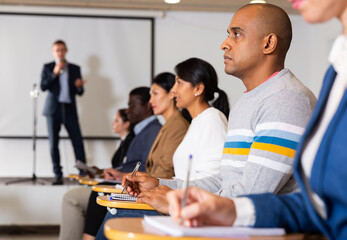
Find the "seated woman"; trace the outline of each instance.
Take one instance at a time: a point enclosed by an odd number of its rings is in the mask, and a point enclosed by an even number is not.
[[[176,100],[176,106],[180,108],[186,108],[192,117],[192,121],[184,138],[178,147],[173,157],[174,169],[176,178],[184,179],[186,174],[186,168],[189,155],[193,156],[190,179],[198,179],[218,173],[219,169],[222,152],[226,135],[227,123],[227,116],[229,112],[229,105],[227,96],[225,92],[218,88],[218,80],[217,75],[212,65],[203,60],[196,58],[192,58],[178,64],[175,68],[177,74],[176,78],[176,82],[172,90]],[[145,211],[137,210],[117,209],[117,214],[114,216],[108,212],[103,222],[111,218],[119,216],[126,217],[139,217],[145,215],[158,215],[158,211]],[[165,197],[165,193],[161,194],[151,191],[147,192],[142,192],[139,197],[138,201],[149,203],[146,199],[151,199],[151,203],[155,200],[156,196],[161,197]],[[103,224],[99,230],[96,239],[105,239],[103,232]]]
[[[150,91],[151,96],[149,101],[155,115],[161,115],[165,118],[165,123],[162,127],[153,143],[146,162],[146,172],[154,177],[171,178],[174,176],[174,170],[172,158],[177,147],[182,140],[189,126],[188,122],[182,115],[176,106],[174,96],[171,90],[175,83],[175,77],[173,74],[165,72],[158,75],[153,79]],[[106,208],[98,205],[95,200],[97,196],[97,192],[92,192],[90,196],[86,215],[86,219],[84,233],[84,239],[93,239],[97,232],[107,211]],[[112,168],[104,170],[106,180],[107,179],[114,180],[121,179],[125,173]]]
[[[115,115],[113,120],[112,125],[113,132],[119,135],[121,141],[117,150],[113,156],[111,160],[112,168],[116,168],[122,165],[123,162],[130,144],[133,138],[134,138],[133,127],[132,123],[129,120],[127,116],[127,109],[119,109]]]
[[[133,127],[132,123],[129,120],[127,116],[127,109],[119,109],[116,113],[112,122],[112,128],[114,133],[118,134],[120,138],[120,142],[111,160],[112,169],[113,168],[117,168],[121,166],[123,162],[130,144],[133,138],[134,138]],[[92,173],[93,172],[86,171],[89,177],[93,178],[97,175],[101,177],[101,178],[105,178],[104,177],[103,169],[99,169],[98,167],[94,166],[91,167],[96,170],[96,174]]]
[[[176,79],[176,83],[173,90],[176,100],[177,107],[187,109],[193,119],[186,135],[174,154],[175,177],[184,179],[186,174],[186,168],[189,155],[193,157],[190,179],[197,179],[219,173],[219,167],[225,139],[227,126],[227,117],[229,113],[229,105],[227,96],[225,92],[218,88],[218,78],[214,68],[206,61],[196,58],[192,58],[178,64],[175,68],[177,74]]]
[[[158,75],[153,79],[150,93],[151,97],[149,101],[155,115],[162,115],[166,121],[153,144],[146,163],[146,172],[154,177],[171,178],[174,176],[174,171],[172,157],[177,147],[181,142],[188,128],[189,124],[187,120],[182,115],[176,106],[176,104],[172,90],[175,83],[175,76],[170,73],[166,72]],[[111,168],[104,170],[106,180],[107,179],[114,180],[121,180],[126,173]]]
[[[63,211],[62,214],[62,218],[60,230],[60,239],[81,239],[83,231],[84,225],[84,217],[86,209],[88,202],[88,197],[92,189],[89,188],[84,187],[82,188],[73,189],[69,191],[64,195],[62,207]],[[132,130],[132,125],[129,120],[126,113],[126,109],[119,109],[116,113],[112,122],[112,128],[114,133],[118,134],[121,140],[120,144],[118,148],[113,156],[111,160],[113,167],[117,167],[121,165],[126,155],[129,146],[131,142],[134,137]]]

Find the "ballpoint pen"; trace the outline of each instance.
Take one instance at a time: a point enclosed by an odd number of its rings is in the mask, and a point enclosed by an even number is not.
[[[188,190],[189,182],[189,178],[191,169],[192,159],[193,157],[190,153],[188,160],[187,166],[187,170],[186,177],[184,185],[184,194],[181,203],[181,211],[183,207],[185,207],[187,200]],[[183,223],[183,220],[181,216],[179,221],[181,226],[181,224]]]
[[[133,177],[135,175],[139,168],[141,164],[140,160],[139,163],[138,161],[135,167],[132,172],[131,176]],[[122,195],[124,191],[127,187],[129,183],[129,180],[127,180],[125,184],[123,189],[122,189],[121,193]]]

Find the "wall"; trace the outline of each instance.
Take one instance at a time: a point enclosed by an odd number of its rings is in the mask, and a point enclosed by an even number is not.
[[[245,89],[241,81],[224,73],[223,53],[219,48],[227,34],[227,30],[232,14],[226,13],[168,12],[164,18],[157,18],[155,28],[156,33],[155,42],[155,72],[172,71],[175,65],[179,62],[191,57],[199,57],[208,61],[216,68],[220,81],[220,86],[228,93],[231,104],[235,103]],[[323,75],[328,65],[327,56],[333,39],[339,33],[340,29],[335,20],[323,25],[311,26],[305,23],[299,15],[291,16],[294,32],[293,42],[287,58],[286,65],[318,96]],[[31,176],[32,170],[32,140],[14,140],[0,139],[0,176]],[[101,167],[110,166],[109,160],[114,150],[115,141],[95,141],[85,141],[86,147],[87,161],[91,164],[97,164]],[[37,153],[37,176],[52,176],[50,159],[47,140],[38,140]],[[70,141],[62,141],[60,145],[62,153],[62,162],[65,174],[75,172],[73,168],[74,162]],[[2,99],[3,105],[6,99]],[[39,122],[40,125],[46,122]],[[40,101],[45,101],[41,97]],[[26,116],[31,120],[31,116]]]
[[[232,13],[218,13],[168,12],[164,18],[157,18],[155,26],[156,33],[155,42],[155,72],[168,71],[173,71],[174,66],[179,62],[191,57],[200,57],[210,62],[217,70],[220,80],[220,86],[228,93],[231,104],[235,103],[245,89],[241,81],[224,73],[223,53],[220,49],[220,45],[227,35],[226,31],[232,16]],[[285,65],[292,70],[317,96],[319,92],[324,72],[328,65],[327,56],[333,40],[340,30],[340,26],[334,21],[319,26],[310,26],[303,21],[299,15],[291,16],[294,32],[293,42]],[[32,140],[12,140],[0,139],[0,177],[9,176],[32,176]],[[115,147],[115,141],[89,141],[85,141],[88,164],[95,164],[101,167],[110,167],[110,159]],[[52,176],[51,166],[47,140],[38,140],[37,153],[37,173],[38,177]],[[74,160],[70,141],[63,140],[60,145],[64,174],[78,172],[73,168]],[[56,215],[50,223],[58,223],[60,216]],[[1,116],[6,118],[6,113]]]

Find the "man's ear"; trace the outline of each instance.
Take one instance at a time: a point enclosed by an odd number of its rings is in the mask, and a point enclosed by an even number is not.
[[[270,33],[270,34],[265,37],[264,36],[263,43],[263,53],[267,55],[272,54],[275,50],[277,47],[278,42],[278,38],[276,34],[272,33]]]

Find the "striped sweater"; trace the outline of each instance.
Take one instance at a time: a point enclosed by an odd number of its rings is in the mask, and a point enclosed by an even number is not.
[[[304,86],[288,69],[283,69],[281,72],[251,91],[245,93],[232,109],[229,116],[228,131],[221,162],[220,173],[207,178],[192,181],[191,184],[212,192],[228,197],[247,194],[270,192],[277,194],[296,191],[296,184],[292,176],[292,166],[297,145],[306,125],[311,115],[316,102],[316,98],[309,89]],[[183,181],[177,180],[160,180],[160,183],[175,189],[181,187]]]

